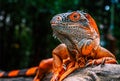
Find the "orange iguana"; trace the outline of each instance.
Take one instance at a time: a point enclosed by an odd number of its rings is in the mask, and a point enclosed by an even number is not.
[[[85,13],[82,11],[75,11],[71,12],[68,12],[59,14],[54,16],[50,22],[53,30],[53,36],[60,40],[62,44],[58,45],[52,52],[53,58],[48,59],[41,62],[37,70],[36,77],[35,75],[34,81],[41,81],[41,80],[43,77],[43,75],[49,72],[52,72],[53,74],[51,81],[61,81],[72,72],[79,68],[83,68],[90,65],[107,64],[113,64],[117,63],[115,56],[110,52],[104,48],[100,46],[100,36],[96,23],[92,17],[87,13]]]
[[[104,48],[100,46],[100,36],[96,23],[92,17],[87,13],[85,13],[81,11],[73,11],[75,12],[70,12],[58,14],[54,16],[50,22],[53,30],[53,36],[61,41],[62,44],[58,45],[53,51],[52,53],[53,57],[53,60],[51,60],[52,65],[51,69],[49,66],[49,69],[53,72],[53,76],[51,80],[52,81],[61,81],[72,72],[77,69],[79,68],[83,68],[83,67],[95,64],[95,65],[102,64],[113,64],[117,63],[115,56],[110,52]],[[39,70],[38,74],[34,80],[35,81],[36,81],[37,78],[40,81],[40,77],[39,72],[41,72],[41,70]],[[47,61],[46,64],[44,62],[44,66],[47,65]],[[47,68],[43,69],[46,71],[45,69]]]

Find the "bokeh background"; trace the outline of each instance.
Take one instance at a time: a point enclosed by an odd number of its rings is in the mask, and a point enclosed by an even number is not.
[[[120,19],[120,1],[118,0],[0,0],[0,69],[3,70],[10,70],[20,68],[18,69],[30,67],[38,65],[41,60],[47,58],[52,57],[51,53],[52,51],[60,42],[52,37],[52,30],[50,25],[50,21],[52,17],[56,14],[65,12],[70,11],[78,10],[82,10],[89,13],[96,20],[101,36],[101,45],[108,49],[109,50],[116,55],[118,61],[120,61]]]

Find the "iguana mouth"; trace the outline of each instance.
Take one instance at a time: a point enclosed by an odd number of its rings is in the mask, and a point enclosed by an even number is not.
[[[55,26],[59,25],[57,24],[59,23],[51,22],[50,23],[52,27]]]

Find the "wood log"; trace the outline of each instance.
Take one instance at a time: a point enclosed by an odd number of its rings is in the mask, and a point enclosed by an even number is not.
[[[120,65],[118,64],[107,64],[103,65],[102,66],[100,65],[91,67],[93,66],[91,66],[80,69],[77,70],[72,73],[62,81],[120,81]],[[30,79],[30,77],[26,78],[28,77],[19,77],[15,78],[0,78],[0,81],[31,81],[33,80],[32,76]],[[43,78],[44,79],[40,81],[50,81],[51,77],[52,77],[52,73],[48,74]]]
[[[79,69],[70,74],[70,75],[63,80],[64,81],[120,81],[120,65],[118,64],[107,64],[103,65],[93,66],[94,67],[90,66],[85,68]],[[50,81],[50,79],[52,75],[50,74],[46,76],[42,81]]]

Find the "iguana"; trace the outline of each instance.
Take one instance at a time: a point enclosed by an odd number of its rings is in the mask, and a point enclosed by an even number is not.
[[[116,64],[117,62],[115,56],[111,52],[104,48],[100,45],[100,35],[95,21],[89,14],[82,11],[75,11],[71,12],[68,12],[55,15],[50,21],[53,32],[53,36],[63,43],[59,45],[53,50],[52,54],[53,56],[53,61],[51,61],[52,65],[51,70],[53,72],[53,76],[51,80],[52,81],[61,81],[72,72],[79,68],[83,68],[90,65],[108,64]],[[36,79],[38,78],[40,80],[39,78],[40,76],[38,72],[39,77],[37,76],[36,75]],[[46,64],[44,62],[44,66],[47,65],[47,61]],[[34,81],[36,81],[35,79]],[[49,68],[50,70],[50,67]],[[39,71],[40,73],[40,70]]]
[[[53,36],[63,43],[59,45],[52,51],[52,54],[53,58],[48,59],[44,60],[39,64],[36,75],[34,79],[34,81],[41,81],[41,80],[46,73],[50,72],[54,73],[53,74],[51,81],[61,81],[71,73],[77,69],[79,68],[83,68],[90,65],[109,64],[113,64],[117,63],[115,56],[110,52],[106,49],[100,46],[100,35],[95,21],[89,14],[82,11],[75,11],[71,12],[68,12],[55,15],[50,21],[53,32]]]

